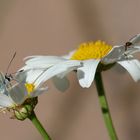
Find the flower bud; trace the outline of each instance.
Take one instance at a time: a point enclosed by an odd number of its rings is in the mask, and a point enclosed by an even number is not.
[[[32,113],[38,101],[37,102],[37,97],[33,98],[32,98],[25,100],[25,101],[22,105],[18,106],[14,109],[14,114],[15,118],[17,118],[19,120],[24,120],[29,117]]]

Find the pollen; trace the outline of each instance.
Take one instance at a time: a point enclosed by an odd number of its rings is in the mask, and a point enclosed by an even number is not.
[[[28,92],[29,93],[33,92],[35,88],[35,85],[34,84],[26,83],[25,86]]]
[[[99,40],[100,41],[85,43],[81,44],[79,47],[72,56],[71,59],[74,60],[81,60],[96,59],[100,59],[107,55],[110,51],[112,48],[112,46],[108,45],[104,42]]]

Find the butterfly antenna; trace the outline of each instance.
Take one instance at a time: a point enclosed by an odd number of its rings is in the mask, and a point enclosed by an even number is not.
[[[5,75],[9,74],[8,73],[9,67],[10,69],[11,64],[13,61],[16,55],[16,51],[14,54],[7,67]]]

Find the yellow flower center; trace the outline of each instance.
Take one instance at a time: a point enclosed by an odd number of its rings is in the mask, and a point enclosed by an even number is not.
[[[29,93],[33,92],[35,89],[35,85],[34,84],[26,83],[25,82],[25,86],[28,92]]]
[[[110,51],[112,48],[112,46],[108,45],[104,42],[99,40],[100,41],[85,43],[81,44],[79,47],[72,56],[71,59],[74,60],[81,60],[96,59],[100,59],[107,55]]]

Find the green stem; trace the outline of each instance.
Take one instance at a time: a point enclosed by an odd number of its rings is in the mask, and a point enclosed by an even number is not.
[[[50,136],[49,136],[45,130],[40,122],[37,118],[34,112],[27,118],[29,118],[37,129],[40,133],[44,139],[45,140],[51,140]]]
[[[111,140],[118,140],[115,130],[113,125],[112,120],[109,109],[107,100],[105,94],[104,88],[103,86],[102,77],[100,72],[96,72],[95,77],[95,81],[98,94],[100,104],[101,108],[105,123],[107,129]]]

